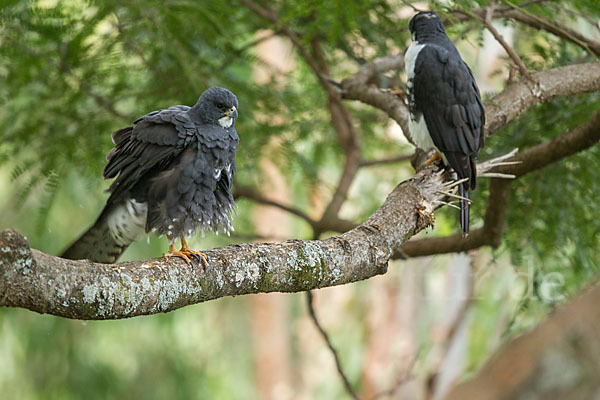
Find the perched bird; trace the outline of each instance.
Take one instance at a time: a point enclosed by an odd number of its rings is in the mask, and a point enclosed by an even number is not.
[[[445,164],[453,168],[459,179],[468,179],[459,185],[460,205],[460,223],[463,236],[467,236],[469,232],[469,191],[476,188],[476,162],[478,151],[484,146],[484,135],[485,115],[480,93],[476,82],[470,69],[462,59],[456,48],[446,34],[442,21],[434,12],[419,12],[410,20],[409,27],[413,40],[405,55],[405,62],[407,77],[407,97],[410,114],[409,127],[411,137],[417,146],[426,151],[432,148],[436,148],[436,154],[427,162],[430,163],[441,156]]]
[[[235,95],[225,88],[213,87],[204,92],[193,107],[179,105],[149,113],[136,120],[132,126],[118,130],[111,135],[115,147],[109,152],[103,174],[106,179],[115,178],[108,190],[110,195],[104,208],[94,225],[66,250],[61,257],[71,259],[89,259],[96,262],[113,263],[140,234],[152,232],[158,235],[167,235],[170,246],[164,257],[178,256],[190,263],[191,256],[208,265],[206,254],[190,249],[184,237],[193,235],[197,230],[229,233],[232,228],[231,219],[235,204],[231,189],[234,174],[236,170],[235,159],[239,138],[234,126],[238,115],[238,101]],[[177,238],[181,238],[181,250],[176,250],[174,243]]]

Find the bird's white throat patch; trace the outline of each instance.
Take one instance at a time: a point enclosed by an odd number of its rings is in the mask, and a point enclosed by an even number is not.
[[[233,118],[228,116],[224,116],[218,120],[219,125],[223,127],[224,128],[228,128],[232,126],[233,122]]]

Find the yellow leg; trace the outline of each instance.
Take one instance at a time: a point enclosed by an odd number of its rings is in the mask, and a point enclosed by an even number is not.
[[[434,154],[424,163],[427,165],[429,165],[437,160],[442,158],[441,154],[436,150]]]
[[[164,254],[165,259],[169,260],[172,257],[179,257],[183,259],[190,265],[191,265],[191,261],[187,254],[186,254],[182,251],[176,249],[174,245],[175,244],[171,244],[169,248],[169,252]]]
[[[169,248],[169,252],[164,254],[164,256],[167,260],[172,257],[179,257],[185,260],[188,265],[192,265],[191,259],[193,256],[198,262],[202,262],[204,267],[209,267],[209,257],[205,254],[201,252],[195,251],[191,249],[184,238],[182,236],[181,241],[181,249],[178,251],[172,243]]]

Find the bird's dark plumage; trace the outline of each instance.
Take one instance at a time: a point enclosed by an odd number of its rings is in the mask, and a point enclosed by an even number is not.
[[[110,195],[105,207],[95,224],[64,253],[62,257],[74,259],[90,259],[97,262],[114,262],[137,236],[145,232],[154,232],[159,235],[166,235],[171,245],[175,239],[193,235],[197,229],[228,233],[232,229],[231,218],[235,205],[231,190],[233,178],[236,169],[235,158],[239,139],[234,126],[237,116],[238,101],[234,94],[223,88],[213,87],[204,92],[193,107],[179,105],[150,113],[136,120],[132,126],[115,131],[111,136],[115,145],[108,155],[103,177],[108,179],[115,178],[109,189]]]
[[[469,191],[476,188],[476,162],[478,151],[484,146],[484,133],[485,115],[479,89],[470,69],[460,56],[456,48],[447,36],[442,23],[438,16],[432,12],[420,12],[413,17],[409,25],[413,41],[406,54],[407,90],[411,119],[409,123],[412,138],[416,145],[426,151],[433,147],[443,155],[444,161],[454,169],[459,179],[468,178],[468,180],[459,186],[459,194],[465,198],[469,199]],[[464,236],[469,233],[469,202],[461,199],[461,228]]]

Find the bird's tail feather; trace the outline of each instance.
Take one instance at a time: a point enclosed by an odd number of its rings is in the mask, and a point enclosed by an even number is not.
[[[462,235],[464,237],[468,236],[469,232],[470,215],[469,217],[470,210],[469,191],[470,182],[465,182],[459,185],[459,195],[464,198],[460,200],[460,220]]]
[[[60,257],[73,260],[88,259],[95,262],[104,263],[114,263],[128,247],[130,243],[124,244],[118,243],[111,233],[108,223],[106,209],[100,216],[93,226],[80,236]]]

